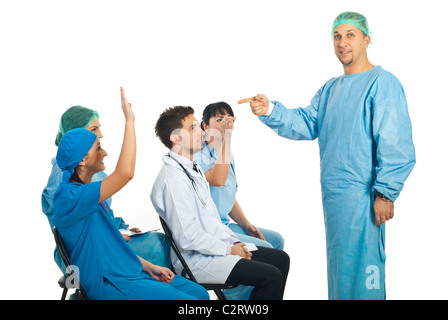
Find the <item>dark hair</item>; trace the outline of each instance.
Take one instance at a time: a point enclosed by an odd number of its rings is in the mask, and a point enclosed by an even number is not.
[[[202,117],[202,121],[209,125],[209,121],[211,117],[215,117],[219,115],[222,115],[226,113],[233,117],[234,115],[233,111],[229,104],[225,103],[227,102],[219,102],[210,104],[204,109]],[[204,129],[202,126],[202,122],[201,124],[201,128]]]
[[[172,143],[170,139],[171,134],[174,130],[179,129],[183,127],[182,121],[189,115],[194,113],[194,108],[187,106],[177,106],[166,109],[160,116],[155,126],[155,131],[156,135],[167,148],[172,149]]]
[[[74,182],[78,182],[79,183],[84,184],[84,183],[79,176],[76,170],[75,170],[73,174],[72,175],[70,180]]]

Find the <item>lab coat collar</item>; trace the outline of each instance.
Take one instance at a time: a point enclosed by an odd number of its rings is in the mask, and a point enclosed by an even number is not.
[[[172,159],[168,160],[171,157],[175,159],[180,163],[188,170],[190,174],[203,178],[204,174],[200,165],[197,165],[197,169],[201,172],[199,173],[193,170],[193,165],[195,162],[177,153],[170,150],[167,156],[164,157],[164,162],[178,167],[180,166],[173,160]]]
[[[187,158],[177,153],[170,150],[168,154],[170,156],[180,162],[184,167],[192,170],[193,168],[193,164],[194,162]]]

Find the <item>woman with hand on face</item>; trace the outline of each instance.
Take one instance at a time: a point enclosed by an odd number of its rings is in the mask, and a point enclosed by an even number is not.
[[[134,254],[114,224],[109,205],[105,201],[124,187],[134,177],[136,154],[136,142],[133,112],[121,88],[122,106],[125,118],[125,130],[121,152],[115,170],[102,181],[92,182],[92,176],[105,169],[103,160],[107,153],[101,146],[99,139],[95,134],[85,129],[72,129],[63,136],[59,145],[56,160],[63,173],[62,181],[54,195],[52,220],[61,235],[72,264],[79,268],[79,280],[90,299],[208,299],[208,293],[203,287],[182,277],[175,276],[170,269],[156,265]]]

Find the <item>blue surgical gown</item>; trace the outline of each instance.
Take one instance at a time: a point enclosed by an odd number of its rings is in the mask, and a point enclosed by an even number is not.
[[[171,284],[162,283],[154,279],[142,270],[142,263],[126,242],[114,224],[110,209],[106,202],[99,203],[101,185],[101,181],[88,184],[62,182],[54,194],[52,221],[59,231],[70,258],[70,263],[76,266],[79,271],[78,278],[90,299],[208,299],[208,294],[204,288],[182,277],[176,276]]]
[[[307,108],[287,109],[279,102],[272,102],[275,106],[270,116],[262,116],[258,118],[283,137],[296,140],[312,140],[318,138],[320,153],[321,184],[326,232],[327,252],[328,292],[329,299],[385,299],[385,223],[381,227],[376,224],[373,206],[376,191],[383,194],[394,201],[398,197],[408,176],[415,165],[415,151],[412,139],[411,124],[404,91],[396,76],[378,66],[362,73],[337,77],[330,80],[318,91]]]

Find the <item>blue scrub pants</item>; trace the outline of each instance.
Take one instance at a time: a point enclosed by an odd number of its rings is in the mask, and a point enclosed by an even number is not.
[[[137,235],[133,236],[128,243],[133,252],[138,256],[150,262],[155,265],[161,266],[172,269],[170,257],[170,245],[168,240],[165,234],[158,232],[150,232],[145,234]]]
[[[120,291],[110,282],[106,280],[104,291],[105,289],[104,300],[209,300],[209,295],[205,288],[196,283],[189,280],[183,277],[176,275],[170,284],[160,282],[145,274],[145,278],[137,280],[130,280],[139,282],[129,295],[125,295]]]
[[[250,236],[245,230],[245,229],[234,223],[230,223],[228,226],[235,234],[241,242],[253,243],[257,246],[268,247],[283,250],[284,246],[284,239],[281,234],[275,231],[257,227],[264,237],[265,237],[266,241]]]

